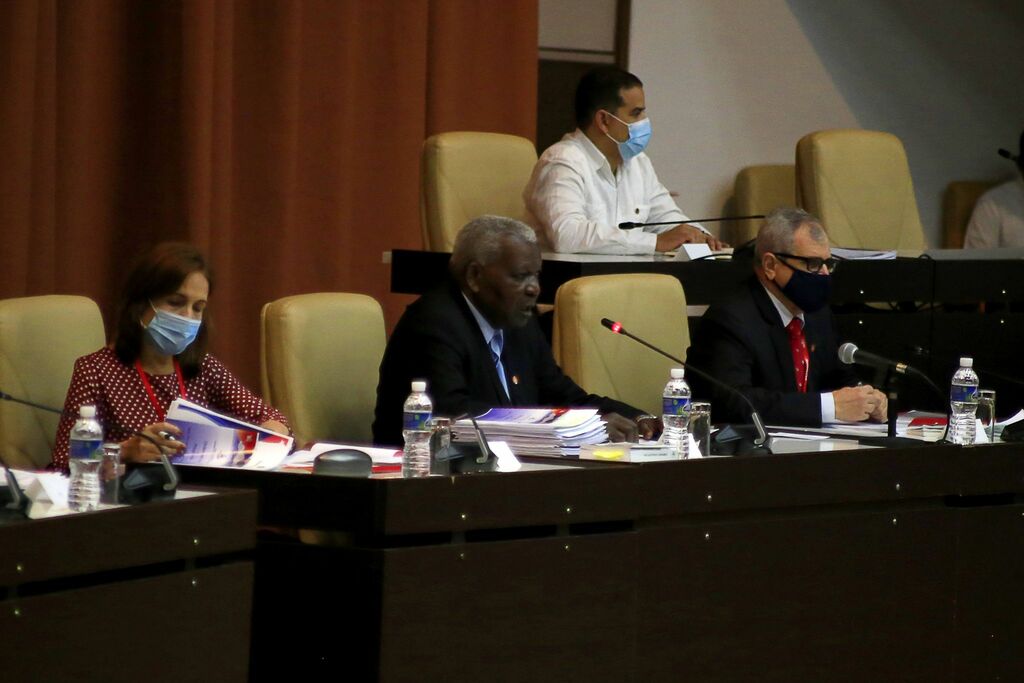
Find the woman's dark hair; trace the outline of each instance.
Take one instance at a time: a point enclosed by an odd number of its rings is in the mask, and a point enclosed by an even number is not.
[[[130,268],[121,290],[117,307],[116,325],[114,335],[114,352],[125,365],[132,365],[139,358],[145,331],[140,322],[143,315],[150,307],[150,302],[177,292],[188,275],[200,271],[207,279],[212,294],[214,281],[211,270],[202,254],[190,244],[177,242],[167,242],[158,244],[137,257]],[[184,352],[177,357],[186,378],[191,378],[197,375],[206,351],[210,324],[208,311],[204,311],[203,320],[196,339]]]

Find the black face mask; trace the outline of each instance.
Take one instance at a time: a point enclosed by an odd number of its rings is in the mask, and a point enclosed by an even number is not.
[[[831,275],[815,274],[795,269],[791,277],[785,286],[781,288],[782,293],[803,311],[811,313],[819,310],[827,305],[831,290]]]

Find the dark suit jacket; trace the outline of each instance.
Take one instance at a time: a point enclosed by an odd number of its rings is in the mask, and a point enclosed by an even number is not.
[[[488,345],[457,284],[453,283],[426,294],[407,308],[390,338],[381,364],[373,429],[375,444],[401,444],[402,408],[413,379],[426,379],[436,415],[458,416],[468,413],[478,416],[495,406],[588,406],[634,418],[643,412],[618,401],[586,393],[557,366],[548,343],[534,317],[525,327],[505,330],[502,362],[506,372],[510,398],[504,394]]]
[[[828,307],[815,313],[805,313],[804,333],[810,354],[810,362],[807,393],[797,392],[788,334],[774,305],[759,281],[752,277],[739,292],[723,303],[711,306],[702,319],[687,356],[688,361],[746,395],[769,424],[821,425],[820,393],[855,384],[858,380],[851,368],[840,363],[837,357],[837,339],[833,317]],[[713,419],[717,422],[749,422],[749,410],[741,399],[694,376],[687,376],[696,398],[711,397]]]

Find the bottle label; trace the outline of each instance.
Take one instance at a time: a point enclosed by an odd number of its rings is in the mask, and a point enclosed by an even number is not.
[[[951,390],[951,402],[976,402],[978,387],[971,385],[952,385]]]
[[[100,450],[102,446],[102,440],[82,440],[74,439],[69,442],[69,458],[76,459],[98,459],[100,456]]]
[[[431,412],[403,412],[403,430],[424,430],[428,429],[427,424],[431,417]]]
[[[663,397],[663,415],[673,415],[682,416],[686,414],[687,408],[690,402],[690,398],[678,397]]]

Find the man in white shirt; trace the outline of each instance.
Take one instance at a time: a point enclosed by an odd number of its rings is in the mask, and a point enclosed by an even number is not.
[[[647,116],[642,82],[633,75],[613,66],[601,66],[587,73],[578,84],[575,100],[577,128],[542,154],[524,191],[524,200],[544,250],[566,253],[646,254],[676,250],[683,243],[706,242],[714,250],[725,246],[699,225],[672,224],[625,230],[618,227],[621,222],[649,223],[688,220],[658,179],[649,158],[643,152],[650,137],[650,120]]]
[[[984,193],[976,204],[966,230],[964,248],[1024,247],[1024,158],[1024,131],[1022,131],[1017,159],[1018,171],[1014,178]]]

